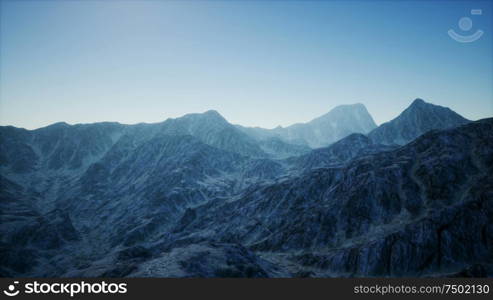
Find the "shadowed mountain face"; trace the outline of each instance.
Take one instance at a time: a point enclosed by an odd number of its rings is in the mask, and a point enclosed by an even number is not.
[[[305,145],[314,148],[324,147],[353,133],[361,133],[366,134],[377,126],[363,104],[355,104],[353,105],[344,105],[338,106],[326,114],[315,119],[307,123],[301,123],[292,125],[285,128],[279,127],[271,130],[259,128],[253,128],[239,127],[251,136],[259,140],[264,140],[272,138],[277,138],[287,143],[292,144]]]
[[[493,118],[454,129],[426,134],[404,147],[389,151],[360,156],[338,166],[316,169],[298,176],[260,187],[233,200],[219,203],[212,202],[195,209],[195,217],[180,231],[182,236],[208,236],[217,240],[241,243],[261,254],[263,258],[272,260],[298,271],[309,269],[316,276],[341,276],[421,275],[453,272],[474,262],[491,262],[493,246],[492,218],[493,190]]]
[[[403,145],[413,140],[423,134],[434,129],[443,129],[452,128],[467,123],[469,121],[448,108],[427,103],[420,99],[416,99],[413,103],[396,118],[386,123],[371,131],[368,135],[375,143],[390,145],[394,144]]]
[[[301,145],[289,143],[280,136],[256,137],[229,123],[214,110],[201,114],[192,114],[155,124],[124,125],[113,123],[74,125],[59,123],[33,131],[10,127],[0,127],[0,276],[78,276],[231,277],[366,276],[442,276],[448,274],[492,275],[493,227],[493,119],[470,122],[458,127],[436,130],[440,122],[420,127],[419,137],[403,146],[375,140],[377,129],[368,135],[350,132],[327,147],[313,150]],[[389,124],[404,124],[398,119],[427,120],[443,112],[443,108],[415,101],[407,110]],[[316,122],[322,130],[329,119],[334,120],[333,111]],[[409,136],[408,127],[396,127],[390,132],[399,132],[399,137]]]

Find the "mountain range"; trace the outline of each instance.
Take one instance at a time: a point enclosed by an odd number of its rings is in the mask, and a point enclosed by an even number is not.
[[[290,144],[303,145],[313,148],[318,148],[330,145],[330,144],[343,138],[352,133],[361,133],[366,134],[377,127],[371,116],[363,104],[354,104],[352,105],[341,105],[336,107],[329,112],[307,123],[298,123],[284,128],[280,126],[270,130],[257,127],[253,128],[238,126],[241,130],[257,140],[266,140],[276,138]]]
[[[491,276],[493,263],[493,118],[471,122],[449,109],[416,99],[407,109],[394,119],[377,127],[363,104],[338,106],[328,113],[307,123],[272,129],[250,128],[231,124],[216,111],[187,115],[159,123],[130,125],[109,122],[71,125],[60,123],[34,130],[0,126],[0,272],[1,276],[80,277],[295,277],[386,276]]]

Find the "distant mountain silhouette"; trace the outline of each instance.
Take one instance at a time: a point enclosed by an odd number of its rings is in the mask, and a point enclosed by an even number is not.
[[[402,145],[411,141],[430,130],[451,128],[465,124],[469,121],[448,108],[427,103],[421,99],[415,99],[413,103],[396,118],[388,122],[381,125],[377,128],[371,131],[368,135],[374,142],[387,145],[394,144]]]
[[[312,148],[317,148],[326,146],[353,133],[361,133],[365,134],[377,127],[373,119],[363,104],[355,104],[351,105],[341,105],[336,107],[329,112],[307,123],[299,123],[284,128],[282,127],[271,129],[240,127],[242,130],[258,140],[262,140],[273,137],[276,137],[288,143],[306,145]]]

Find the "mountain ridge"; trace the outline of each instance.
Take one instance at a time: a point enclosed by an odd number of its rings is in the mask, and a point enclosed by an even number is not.
[[[306,123],[298,123],[285,127],[279,126],[273,129],[266,129],[258,127],[245,127],[238,125],[236,126],[257,140],[264,140],[270,138],[278,138],[285,142],[293,144],[308,146],[312,148],[317,148],[326,146],[352,133],[367,133],[374,128],[376,128],[376,124],[364,105],[360,103],[355,104],[343,105],[337,106],[328,112]]]
[[[369,132],[368,136],[375,142],[388,145],[395,144],[402,145],[411,141],[430,130],[451,128],[471,122],[464,118],[449,108],[425,102],[424,100],[417,98],[400,114],[395,118],[383,124]]]

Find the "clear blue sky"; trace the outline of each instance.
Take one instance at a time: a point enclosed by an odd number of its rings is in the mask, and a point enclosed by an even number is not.
[[[492,2],[368,1],[271,1],[183,1],[1,1],[0,70],[0,124],[36,128],[60,121],[71,123],[85,123],[101,121],[117,121],[123,123],[155,122],[189,113],[216,109],[230,122],[250,126],[272,127],[307,121],[328,111],[339,104],[364,103],[378,124],[397,116],[417,96],[435,104],[447,106],[471,120],[493,116],[493,73]],[[473,27],[467,33],[482,29],[485,33],[477,42],[467,44],[457,43],[446,34],[450,28],[462,34],[457,21],[464,16],[472,17]],[[481,16],[471,16],[470,11],[473,7],[484,10]]]

